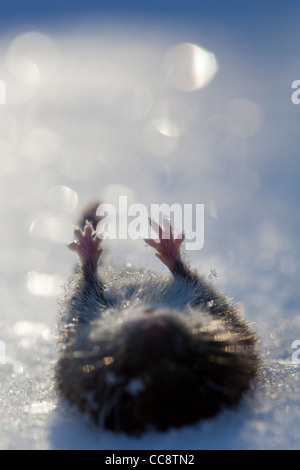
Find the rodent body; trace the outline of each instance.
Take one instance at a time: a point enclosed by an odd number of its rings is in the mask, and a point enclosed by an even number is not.
[[[75,230],[78,244],[72,243],[69,247],[79,254],[81,264],[67,287],[61,320],[60,342],[61,350],[56,369],[56,378],[59,389],[63,396],[82,411],[92,416],[97,423],[106,428],[131,434],[139,433],[153,427],[162,430],[187,424],[213,416],[225,407],[236,405],[257,371],[258,359],[255,351],[256,339],[248,324],[240,318],[233,305],[206,280],[188,267],[180,255],[180,242],[171,235],[171,240],[162,240],[162,229],[158,226],[159,242],[145,240],[157,250],[157,255],[170,269],[172,276],[147,271],[122,268],[102,268],[97,262],[102,250],[98,248],[99,241],[93,233],[93,226],[87,222],[83,231]]]

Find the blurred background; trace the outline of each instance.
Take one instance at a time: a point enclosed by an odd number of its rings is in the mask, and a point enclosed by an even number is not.
[[[11,1],[0,7],[0,210],[2,220],[0,239],[1,313],[0,318],[1,448],[121,448],[144,448],[253,447],[297,447],[299,443],[299,367],[291,362],[292,342],[300,338],[299,283],[299,172],[300,106],[292,103],[292,81],[300,79],[299,2],[190,1],[87,1],[83,2]],[[187,253],[191,263],[238,303],[239,310],[254,327],[260,337],[262,354],[269,365],[263,392],[254,396],[241,412],[163,436],[153,433],[140,441],[102,434],[100,438],[77,418],[72,418],[59,406],[52,384],[52,367],[55,357],[56,300],[74,265],[74,256],[64,245],[72,239],[73,226],[86,203],[101,200],[116,204],[120,195],[127,195],[129,203],[205,204],[204,248]],[[167,272],[142,241],[107,241],[107,262],[125,263]]]

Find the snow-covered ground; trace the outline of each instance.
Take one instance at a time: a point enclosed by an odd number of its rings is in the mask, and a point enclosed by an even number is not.
[[[300,107],[291,103],[291,81],[298,79],[296,66],[299,56],[289,56],[289,46],[295,38],[286,36],[277,40],[273,49],[263,43],[256,51],[250,45],[234,43],[218,29],[192,33],[176,27],[167,32],[160,26],[155,32],[127,24],[103,24],[49,32],[26,30],[0,37],[1,82],[5,83],[0,100],[0,206],[2,222],[0,254],[1,298],[0,331],[0,449],[224,449],[300,448],[300,366],[292,362],[292,343],[300,338],[299,277],[299,175]],[[225,412],[214,419],[167,433],[150,432],[137,439],[98,430],[57,398],[52,379],[55,351],[56,300],[73,267],[74,255],[64,247],[72,238],[72,226],[86,202],[102,199],[115,203],[119,195],[127,195],[130,203],[205,204],[205,240],[203,249],[186,253],[191,263],[238,303],[240,310],[253,325],[260,339],[262,374],[238,409]],[[134,264],[160,270],[164,268],[142,241],[107,241],[110,252],[108,260]]]

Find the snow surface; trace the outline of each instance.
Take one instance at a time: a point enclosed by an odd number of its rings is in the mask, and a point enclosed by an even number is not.
[[[176,27],[168,32],[158,26],[156,31],[117,24],[86,28],[77,26],[70,30],[45,32],[24,30],[2,36],[0,41],[1,77],[6,86],[6,104],[0,104],[0,208],[2,220],[0,257],[1,295],[0,337],[0,449],[241,449],[300,448],[300,366],[292,362],[292,343],[300,338],[299,281],[299,166],[300,108],[291,103],[291,82],[299,78],[296,65],[299,57],[289,55],[289,46],[295,38],[287,35],[278,40],[271,54],[265,43],[255,50],[246,44],[232,44],[229,37],[208,27],[201,32],[189,32]],[[262,360],[261,376],[236,410],[227,411],[211,420],[164,433],[151,430],[138,439],[99,430],[57,397],[53,384],[57,308],[56,299],[73,268],[74,255],[64,247],[72,238],[72,226],[85,203],[102,198],[114,203],[119,194],[127,195],[130,201],[149,205],[153,203],[205,204],[205,240],[203,250],[187,252],[191,263],[238,303],[240,311],[252,323],[259,337]],[[107,241],[107,260],[143,266],[166,272],[164,268],[142,241]],[[184,57],[191,50],[183,44],[180,57],[170,48],[188,41],[214,52],[219,70],[205,87],[190,92],[185,89],[198,84],[197,67]]]

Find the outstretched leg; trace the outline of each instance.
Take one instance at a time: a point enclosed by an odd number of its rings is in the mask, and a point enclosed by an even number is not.
[[[86,222],[84,229],[77,228],[74,230],[74,234],[78,242],[72,242],[68,244],[68,248],[77,253],[80,259],[82,267],[83,275],[87,283],[94,280],[97,276],[97,265],[103,250],[98,246],[102,240],[98,238],[96,233],[91,222],[87,221]]]
[[[190,279],[191,273],[181,258],[180,249],[181,245],[184,240],[184,233],[182,233],[174,239],[173,230],[170,222],[166,217],[163,221],[163,227],[156,223],[156,222],[149,218],[149,223],[152,227],[159,237],[158,241],[151,239],[144,239],[145,242],[156,250],[155,254],[168,268],[173,275],[174,276],[181,276]]]

